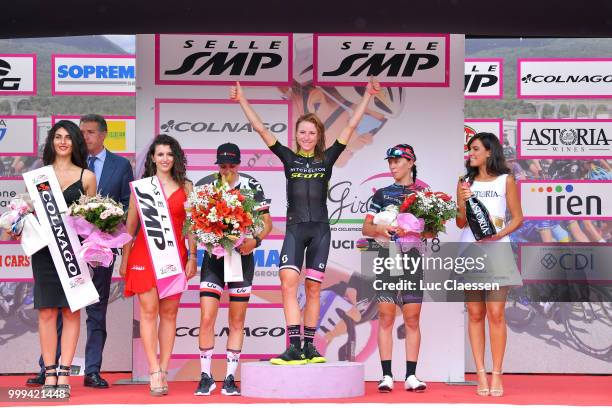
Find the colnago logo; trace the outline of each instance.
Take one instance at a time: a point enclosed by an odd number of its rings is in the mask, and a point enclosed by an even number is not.
[[[581,181],[583,180],[548,182],[521,180],[520,184],[521,202],[525,217],[531,219],[609,219],[612,214],[612,200],[603,199],[612,195],[612,183],[600,181]]]
[[[398,35],[341,35],[315,34],[314,39],[314,72],[316,85],[352,84],[357,85],[365,83],[370,76],[376,76],[382,84],[394,84],[404,86],[436,86],[447,87],[449,83],[448,73],[450,36],[443,34],[419,35],[404,34]]]
[[[8,60],[0,59],[0,91],[4,90],[5,91],[13,91],[18,90],[21,82],[21,77],[10,77],[11,69],[11,65]]]
[[[612,83],[612,74],[608,75],[587,75],[575,74],[553,75],[535,75],[530,73],[520,78],[523,83],[576,83],[596,83],[603,82]]]
[[[466,98],[501,98],[503,95],[503,82],[502,59],[466,59],[465,64],[465,72],[464,93]]]
[[[156,84],[197,83],[229,83],[236,81],[274,85],[288,85],[291,78],[291,68],[292,36],[288,34],[255,35],[225,34],[195,34],[189,35],[164,34],[156,36]]]
[[[246,132],[250,133],[254,132],[252,125],[248,122],[226,122],[204,121],[193,122],[187,121],[178,121],[171,119],[160,125],[160,129],[164,132],[183,132],[206,133],[221,133],[228,132],[237,133]],[[272,132],[276,134],[287,131],[287,123],[264,123],[264,126]]]
[[[612,155],[612,120],[524,120],[518,119],[517,124],[520,140],[519,153],[521,157],[574,157],[578,158],[593,157],[607,157]]]
[[[243,330],[245,337],[254,337],[258,338],[265,337],[270,337],[277,338],[285,335],[285,327],[265,327],[267,326],[253,327],[245,326]],[[188,327],[184,326],[176,328],[176,337],[183,337],[188,336],[193,337],[199,337],[199,327]],[[229,327],[222,327],[219,331],[215,333],[215,337],[225,337],[229,336]]]
[[[518,59],[517,82],[518,98],[563,98],[567,97],[586,98],[607,98],[612,97],[612,59],[606,58],[592,58],[580,59]]]

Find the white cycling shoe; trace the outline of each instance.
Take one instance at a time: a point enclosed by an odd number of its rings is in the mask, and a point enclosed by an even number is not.
[[[404,386],[407,391],[421,392],[425,391],[427,387],[426,383],[421,381],[414,375],[410,375],[405,381]]]

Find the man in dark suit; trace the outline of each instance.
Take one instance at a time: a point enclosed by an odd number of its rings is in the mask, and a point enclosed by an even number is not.
[[[109,151],[104,146],[104,142],[107,132],[107,123],[101,115],[90,114],[81,117],[80,126],[88,148],[88,168],[95,173],[98,193],[103,196],[108,196],[123,205],[125,212],[129,208],[130,190],[129,184],[133,179],[133,171],[128,160]],[[108,388],[108,382],[99,375],[102,363],[102,355],[107,335],[106,326],[106,317],[113,267],[112,263],[108,268],[100,266],[93,269],[93,282],[100,296],[100,302],[86,307],[87,319],[87,338],[85,356],[85,370],[84,385],[95,388]],[[35,377],[28,379],[27,385],[33,385],[44,384],[44,370]],[[58,318],[58,334],[61,334],[62,320]],[[42,358],[39,362],[42,370],[43,365]],[[60,348],[58,343],[58,358],[60,353]]]

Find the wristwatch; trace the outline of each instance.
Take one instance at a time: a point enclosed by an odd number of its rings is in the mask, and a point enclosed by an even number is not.
[[[261,244],[261,239],[259,237],[255,236],[254,238],[256,242],[255,248],[256,246],[256,248],[260,246]]]

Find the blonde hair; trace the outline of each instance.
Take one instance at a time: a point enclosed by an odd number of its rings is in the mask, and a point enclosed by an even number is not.
[[[300,148],[297,137],[299,123],[306,122],[312,123],[316,127],[318,135],[317,134],[318,138],[315,146],[314,153],[315,158],[323,161],[326,146],[325,141],[325,130],[324,126],[322,122],[318,117],[318,116],[312,113],[306,113],[298,118],[296,122],[295,129],[295,135],[296,153]]]

